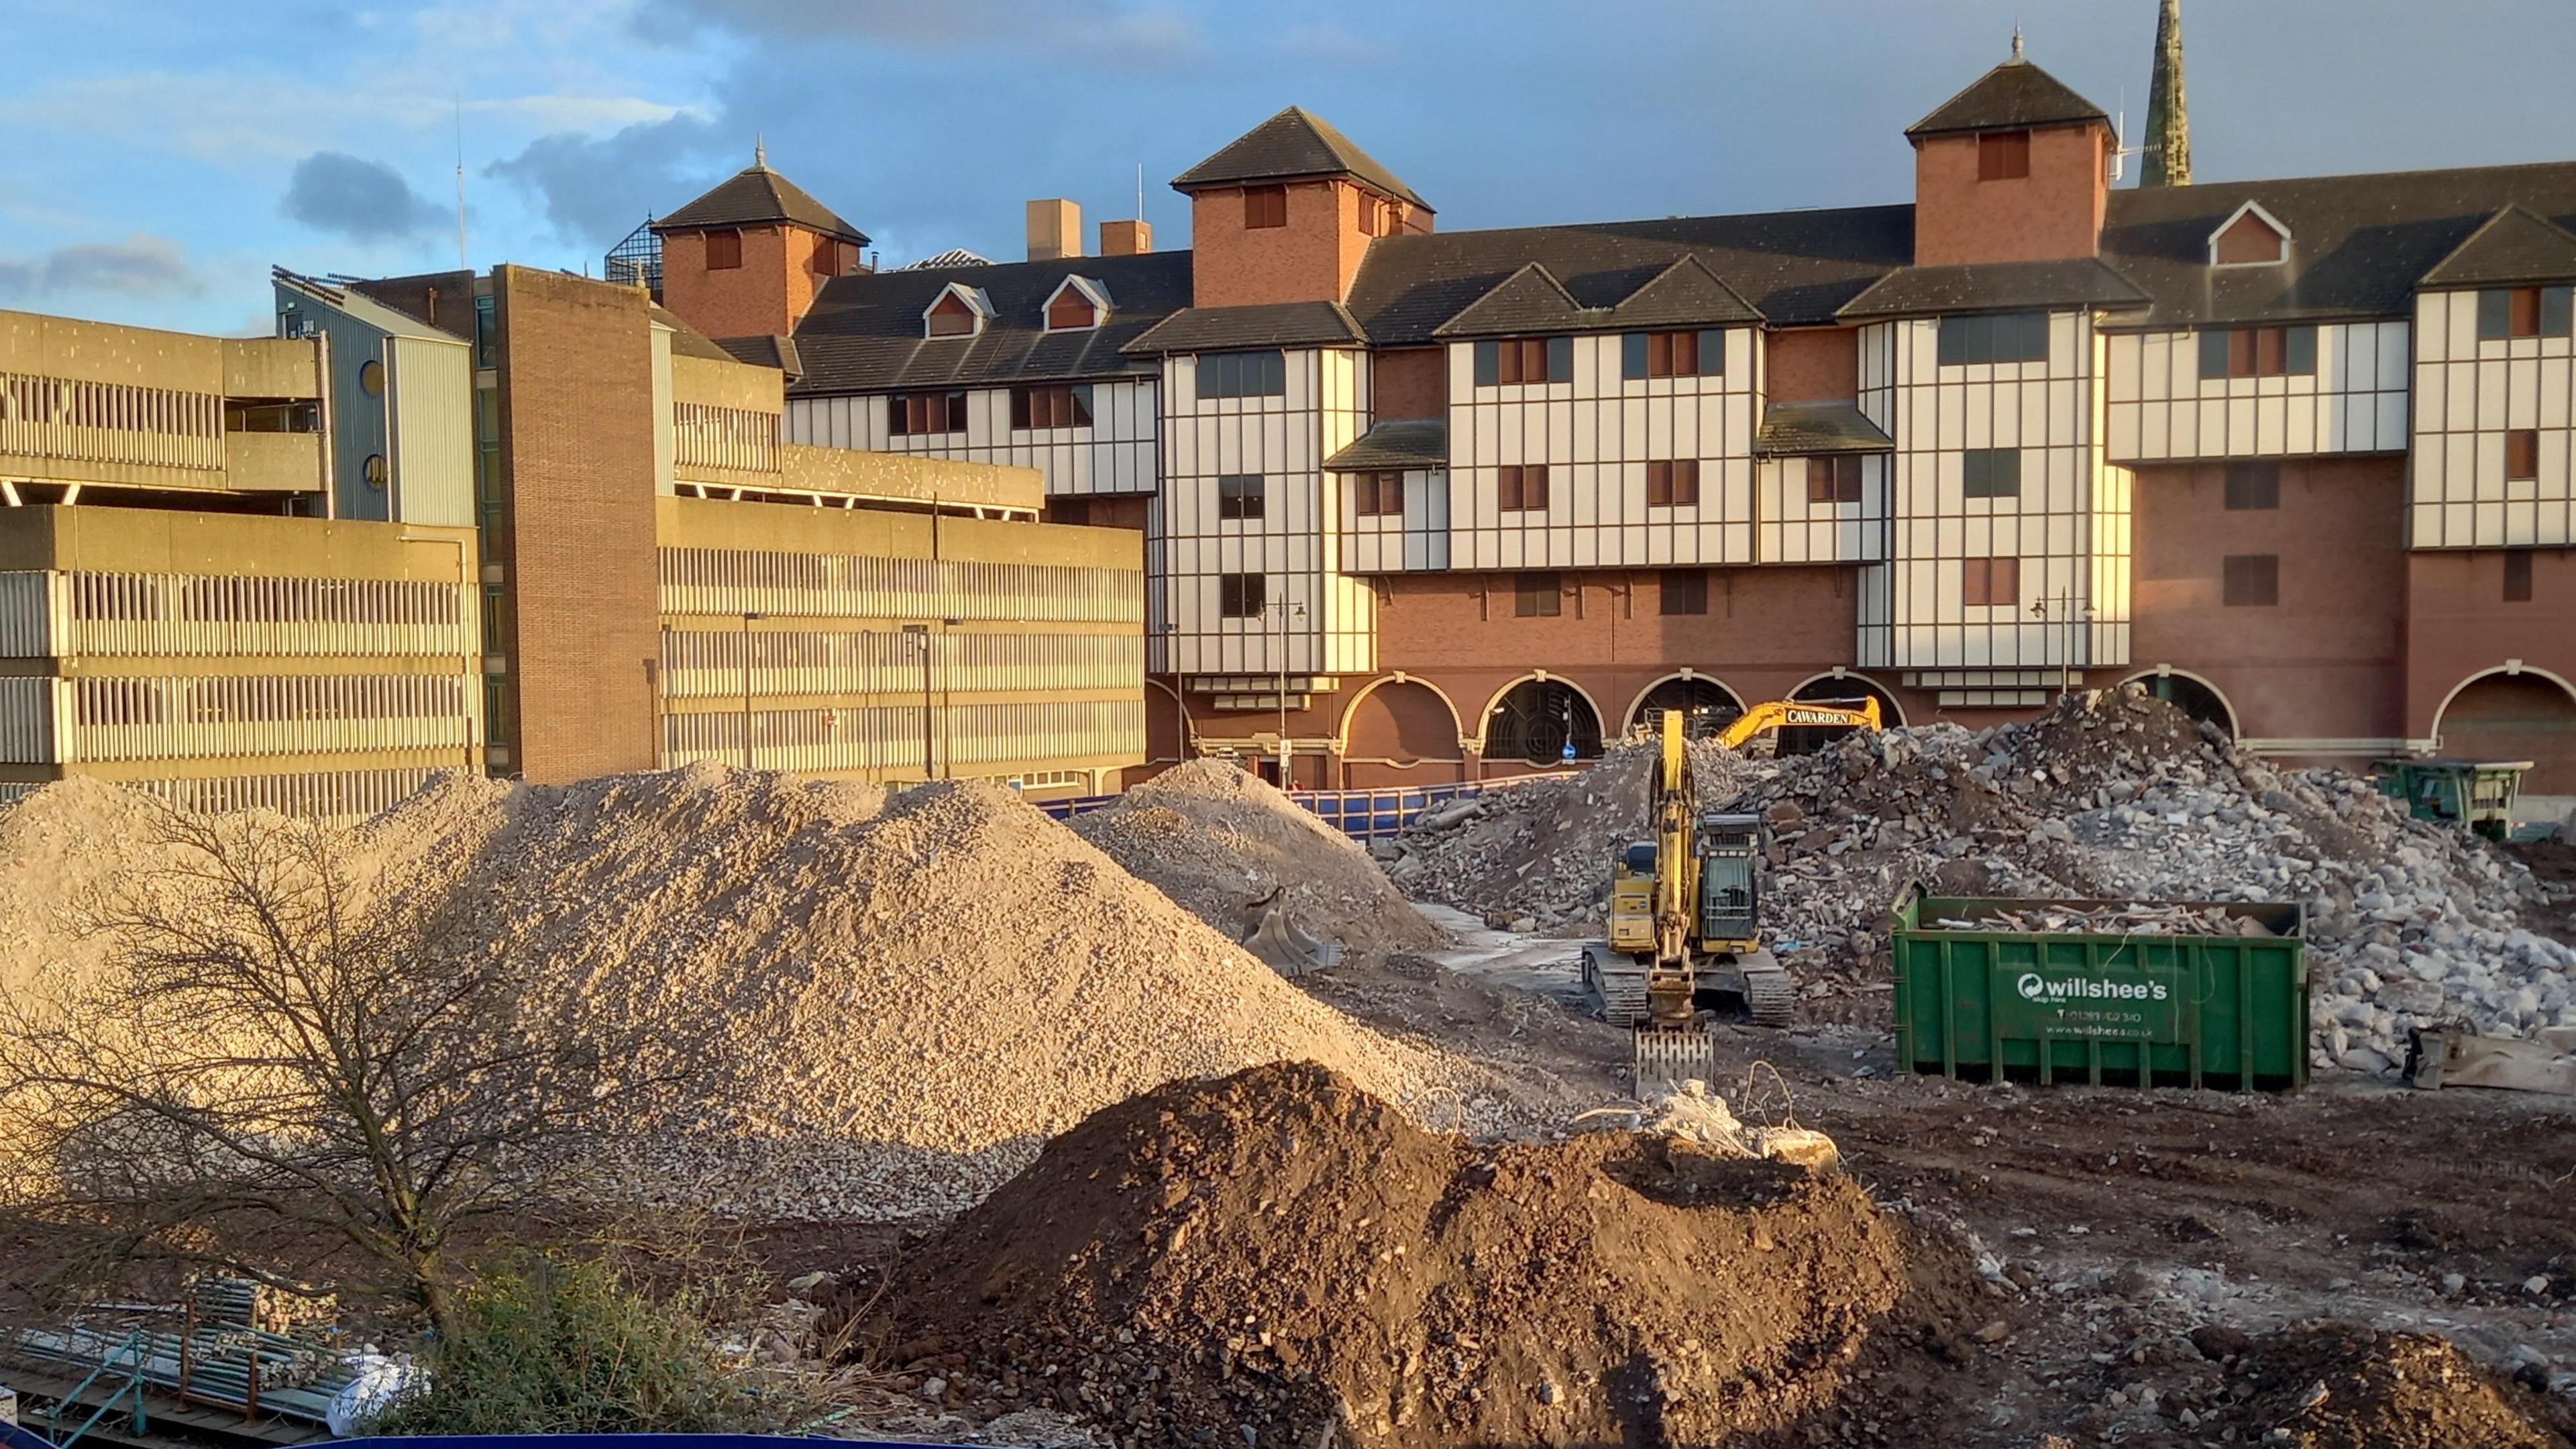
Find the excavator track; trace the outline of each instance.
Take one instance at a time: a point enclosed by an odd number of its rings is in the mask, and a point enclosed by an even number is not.
[[[1749,969],[1743,973],[1744,995],[1751,1024],[1764,1027],[1785,1027],[1793,1023],[1797,994],[1795,983],[1784,969]]]
[[[1582,979],[1588,996],[1606,1022],[1618,1027],[1633,1027],[1645,1022],[1648,1014],[1647,972],[1622,956],[1613,964],[1605,963],[1597,950],[1586,949],[1582,957]]]

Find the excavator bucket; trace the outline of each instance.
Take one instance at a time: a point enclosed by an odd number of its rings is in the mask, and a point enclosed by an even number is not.
[[[1644,1029],[1635,1034],[1634,1087],[1639,1099],[1682,1092],[1684,1082],[1695,1080],[1705,1083],[1715,1078],[1716,1069],[1714,1043],[1707,1031],[1698,1028]]]
[[[1276,892],[1254,906],[1260,911],[1255,925],[1243,940],[1244,947],[1284,975],[1294,977],[1316,969],[1326,969],[1340,964],[1344,950],[1339,943],[1322,941],[1305,931],[1292,917]]]

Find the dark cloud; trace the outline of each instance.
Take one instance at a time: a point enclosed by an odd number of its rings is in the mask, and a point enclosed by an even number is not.
[[[138,232],[122,242],[70,244],[23,260],[0,259],[0,300],[18,300],[74,294],[107,295],[142,298],[200,296],[205,288],[177,241]]]
[[[443,209],[420,195],[389,165],[343,153],[325,151],[309,155],[295,165],[280,209],[288,218],[325,233],[358,243],[396,241],[436,229],[451,220]]]
[[[728,170],[715,156],[719,128],[689,115],[677,115],[666,120],[633,124],[603,138],[563,132],[538,138],[516,156],[489,164],[485,173],[521,187],[540,201],[550,227],[563,240],[589,247],[611,246],[649,216],[668,213],[695,196]],[[751,136],[740,136],[740,165],[750,162]]]

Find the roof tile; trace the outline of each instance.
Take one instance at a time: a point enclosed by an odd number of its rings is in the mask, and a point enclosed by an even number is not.
[[[655,233],[786,221],[864,245],[870,238],[786,178],[762,165],[754,164],[651,225]]]
[[[1291,105],[1172,180],[1172,187],[1183,192],[1251,182],[1348,175],[1403,201],[1432,210],[1426,202],[1382,164],[1325,121],[1302,108]]]

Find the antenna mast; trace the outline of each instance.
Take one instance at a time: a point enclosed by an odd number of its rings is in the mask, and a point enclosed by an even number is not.
[[[457,222],[457,239],[460,270],[471,270],[468,255],[465,202],[465,184],[462,147],[461,91],[455,99],[456,160],[455,171]]]

